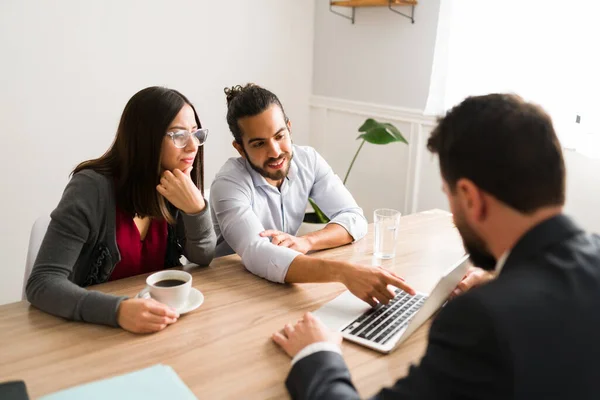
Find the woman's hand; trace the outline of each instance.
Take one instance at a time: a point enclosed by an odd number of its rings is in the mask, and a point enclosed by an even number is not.
[[[163,196],[172,204],[177,208],[187,214],[196,214],[204,210],[206,205],[203,197],[199,189],[193,182],[190,176],[191,171],[193,167],[191,166],[182,172],[180,169],[174,169],[173,172],[167,170],[163,172],[159,185],[157,185],[157,191]]]
[[[122,301],[119,305],[117,313],[117,322],[122,328],[130,332],[137,333],[150,333],[162,330],[167,326],[176,322],[180,315],[171,308],[153,299],[149,299],[135,298]]]

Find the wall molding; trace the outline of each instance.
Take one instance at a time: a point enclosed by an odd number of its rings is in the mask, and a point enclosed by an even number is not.
[[[318,108],[340,112],[370,117],[413,123],[426,126],[436,126],[436,116],[425,115],[423,110],[377,104],[316,95],[312,95],[309,100],[309,107]]]
[[[404,215],[418,212],[421,169],[421,161],[425,153],[426,133],[436,126],[437,117],[424,114],[423,110],[384,105],[314,95],[309,98],[309,105],[312,109],[311,117],[321,121],[326,125],[329,112],[342,113],[406,123],[410,123],[410,130],[407,139],[412,144],[408,146],[408,158],[406,167],[406,181],[404,197],[404,207],[401,211]],[[310,145],[317,148],[321,145],[321,135],[312,135],[310,139]]]

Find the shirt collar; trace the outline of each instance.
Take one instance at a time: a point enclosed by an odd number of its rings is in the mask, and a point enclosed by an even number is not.
[[[510,254],[510,249],[507,249],[497,261],[495,268],[495,273],[497,277],[501,272],[505,264],[507,259]]]
[[[262,175],[253,169],[248,160],[244,159],[244,162],[247,170],[250,174],[252,178],[253,184],[255,187],[266,186],[270,186],[270,185]]]

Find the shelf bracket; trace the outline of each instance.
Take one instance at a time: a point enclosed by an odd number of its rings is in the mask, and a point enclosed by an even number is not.
[[[355,22],[355,7],[352,7],[352,13],[351,17],[342,13],[339,12],[333,9],[333,6],[330,2],[330,12],[347,19],[351,21],[352,24],[356,23]]]
[[[415,7],[414,3],[411,7],[411,12],[410,16],[401,12],[397,10],[392,7],[392,0],[389,0],[388,7],[391,11],[407,18],[411,20],[411,21],[413,25],[415,21],[414,18],[414,12]]]

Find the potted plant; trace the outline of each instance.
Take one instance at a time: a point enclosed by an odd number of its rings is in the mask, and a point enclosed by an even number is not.
[[[379,122],[369,117],[361,126],[358,130],[361,134],[356,138],[362,140],[351,162],[343,180],[344,185],[345,185],[351,171],[359,153],[366,142],[378,145],[383,145],[396,142],[408,143],[399,130],[393,125],[389,123]],[[308,232],[320,229],[329,222],[329,218],[325,215],[312,198],[309,198],[309,203],[314,211],[305,213],[303,225],[298,233],[299,236]]]

